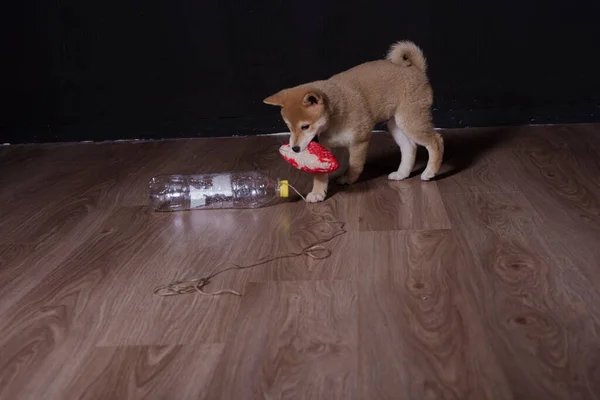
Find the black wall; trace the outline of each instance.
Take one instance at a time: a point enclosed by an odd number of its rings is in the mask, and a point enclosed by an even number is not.
[[[0,91],[2,98],[0,117],[0,142],[62,141],[176,137],[223,136],[284,131],[277,109],[261,104],[264,97],[284,87],[323,78],[364,61],[383,57],[392,41],[410,38],[423,48],[429,61],[429,72],[436,96],[435,119],[439,127],[484,125],[600,121],[600,59],[597,42],[600,38],[600,1],[524,1],[378,0],[348,2],[328,0],[118,0],[28,0],[3,3],[0,7]]]

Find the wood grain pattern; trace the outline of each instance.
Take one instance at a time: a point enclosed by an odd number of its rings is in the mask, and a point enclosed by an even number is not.
[[[27,285],[22,283],[22,281],[29,278],[25,275],[29,268],[29,264],[34,262],[30,254],[35,253],[36,246],[24,244],[0,244],[0,298],[5,299],[0,305],[0,319],[3,315],[3,310],[5,310],[11,305],[8,303],[16,301],[20,291]]]
[[[521,193],[457,195],[447,198],[448,211],[453,223],[463,238],[461,245],[470,248],[479,267],[472,270],[473,289],[495,353],[504,369],[517,398],[593,398],[596,392],[588,385],[595,378],[586,365],[584,354],[596,353],[599,340],[598,310],[580,306],[584,304],[591,304],[600,300],[596,289],[576,270],[569,270],[555,260],[546,243],[535,233],[542,228],[538,216]]]
[[[340,193],[328,203],[307,205],[302,202],[283,207],[278,207],[258,217],[260,222],[257,229],[264,233],[260,236],[246,236],[253,239],[241,244],[244,249],[252,248],[255,261],[267,259],[276,254],[285,254],[290,251],[298,253],[312,244],[335,235],[341,228],[348,232],[325,245],[333,251],[331,257],[324,260],[318,260],[305,256],[276,260],[252,271],[251,281],[324,280],[344,279],[349,280],[358,279],[356,259],[359,238],[355,230],[359,215],[353,214],[352,206],[358,202],[346,194]],[[237,259],[244,259],[247,264],[253,263],[242,252],[237,254]]]
[[[396,182],[390,181],[385,178],[379,178],[368,183],[366,192],[361,196],[360,215],[360,231],[416,230],[424,230],[447,229],[451,228],[439,191],[435,182],[423,182],[418,179]]]
[[[470,289],[464,278],[474,267],[473,261],[463,252],[450,230],[411,232],[376,232],[362,235],[360,263],[365,283],[359,286],[359,327],[360,369],[362,386],[361,399],[512,399],[510,388],[488,341],[477,310],[470,296]]]
[[[224,352],[207,395],[207,399],[244,399],[265,398],[288,399],[357,399],[357,348],[356,291],[353,283],[348,281],[270,282],[252,284],[242,302],[239,318],[225,344]],[[261,329],[267,326],[271,329]]]
[[[557,143],[539,135],[522,137],[522,145],[516,149],[515,154],[525,173],[533,178],[528,180],[529,185],[523,185],[523,190],[533,202],[538,204],[537,208],[541,209],[551,207],[563,210],[561,214],[565,217],[569,217],[576,223],[600,233],[600,188],[594,181],[600,171],[596,168],[590,169],[585,167],[584,162],[590,157],[580,160],[575,153],[564,144]]]
[[[126,264],[128,259],[146,243],[143,239],[136,245],[124,244],[128,238],[134,238],[145,233],[140,227],[146,214],[137,209],[130,220],[123,213],[114,216],[100,232],[80,245],[74,253],[48,273],[44,280],[6,311],[0,344],[0,359],[2,363],[0,370],[0,380],[10,384],[3,385],[1,395],[14,399],[10,394],[25,389],[27,395],[43,389],[45,393],[52,391],[56,376],[56,365],[60,360],[70,359],[75,368],[83,360],[76,355],[86,354],[96,342],[99,331],[109,316],[104,311],[107,305],[102,304],[107,295],[110,300],[118,296],[97,292],[103,281],[111,280],[112,268],[117,268],[122,263]],[[94,302],[95,293],[99,294],[100,304]],[[121,222],[118,230],[114,230],[115,221]],[[112,240],[117,235],[120,240]]]
[[[43,157],[48,154],[47,149],[53,148],[55,147],[33,146],[2,146],[1,148],[0,161],[0,182],[8,182],[17,183],[14,179],[15,174],[21,174],[23,169],[27,166],[30,166]],[[14,168],[17,164],[20,168]]]
[[[544,228],[539,231],[557,252],[565,258],[563,262],[574,264],[592,281],[600,288],[600,273],[596,267],[600,259],[600,247],[596,245],[596,238],[600,236],[600,168],[597,156],[598,141],[593,140],[594,131],[588,131],[588,135],[574,133],[574,128],[551,127],[545,135],[530,133],[521,137],[518,146],[512,152],[515,162],[521,166],[520,182],[527,200],[543,218]]]
[[[444,133],[445,153],[445,160],[438,179],[437,183],[441,193],[477,193],[512,192],[520,190],[518,182],[518,168],[510,158],[506,149],[511,146],[526,128],[496,128],[465,130],[452,130]]]
[[[82,400],[105,399],[123,400],[130,399],[199,399],[203,397],[206,387],[212,376],[222,350],[222,345],[192,346],[163,346],[98,347],[89,356],[79,372],[60,396],[65,399],[78,399]]]
[[[441,177],[425,184],[417,178],[427,156],[420,151],[413,176],[404,182],[388,182],[386,176],[398,167],[401,155],[393,139],[380,133],[374,136],[363,177],[352,187],[331,186],[328,201],[308,206],[296,196],[265,209],[155,214],[146,207],[147,180],[155,174],[258,170],[289,181],[304,194],[310,189],[312,177],[289,166],[276,151],[287,137],[264,137],[120,143],[0,147],[0,399],[258,399],[600,399],[600,245],[600,125],[580,125],[444,131],[448,152]],[[153,296],[154,287],[176,280],[203,276],[220,266],[247,264],[302,248],[330,234],[333,228],[321,219],[344,221],[347,233],[327,244],[333,255],[324,261],[301,257],[278,260],[250,270],[236,271],[216,277],[207,290],[231,288],[244,293],[244,297],[187,295],[172,297]],[[342,167],[347,164],[346,152],[336,151]]]
[[[26,244],[33,249],[28,262],[20,269],[3,269],[0,273],[0,292],[4,285],[9,285],[15,294],[0,304],[0,314],[21,296],[26,293],[45,278],[46,274],[69,257],[75,249],[102,229],[102,225],[119,202],[127,203],[128,181],[140,178],[139,172],[153,158],[159,167],[161,159],[156,157],[157,144],[144,144],[145,150],[108,144],[96,146],[83,145],[83,149],[57,145],[57,155],[47,155],[36,168],[41,171],[49,170],[53,172],[49,178],[44,171],[40,174],[46,177],[46,185],[39,184],[34,176],[33,183],[16,196],[14,201],[9,201],[10,206],[5,209],[6,215],[0,218],[0,234],[4,243]],[[162,149],[164,158],[176,147],[170,142]],[[90,168],[81,168],[78,164],[87,158],[90,162]],[[147,189],[135,194],[139,198]],[[43,161],[49,163],[44,169]],[[115,169],[106,168],[105,163]]]

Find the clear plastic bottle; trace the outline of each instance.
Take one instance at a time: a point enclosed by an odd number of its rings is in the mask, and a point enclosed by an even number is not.
[[[250,172],[236,172],[216,174],[176,175],[161,175],[153,177],[149,184],[149,195],[151,207],[156,211],[178,211],[200,209],[248,208],[257,208],[267,205],[278,198],[287,198],[289,194],[288,182],[271,178],[259,172],[252,171]]]

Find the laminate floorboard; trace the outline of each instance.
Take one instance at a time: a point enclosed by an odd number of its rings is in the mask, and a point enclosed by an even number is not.
[[[60,395],[64,399],[113,399],[117,400],[122,399],[202,399],[222,351],[222,345],[190,346],[174,345],[176,346],[138,346],[116,347],[98,347],[94,349],[79,372]]]
[[[588,357],[593,357],[592,364],[597,363],[600,326],[598,322],[599,310],[585,305],[599,304],[598,290],[579,272],[559,263],[547,244],[537,232],[544,228],[539,217],[522,193],[495,193],[491,194],[457,194],[447,198],[448,211],[454,226],[462,240],[460,247],[470,248],[478,267],[471,270],[473,298],[477,300],[489,340],[517,398],[543,398],[547,399],[592,398],[599,393],[596,372],[588,366]]]
[[[252,284],[243,300],[240,315],[225,344],[224,352],[207,393],[208,399],[245,399],[266,398],[289,399],[357,399],[357,338],[356,289],[353,281],[314,281],[310,282],[269,282]]]
[[[361,231],[425,230],[450,229],[450,222],[446,214],[445,208],[439,191],[436,182],[422,182],[417,178],[410,180],[398,182],[391,182],[385,178],[378,178],[368,183],[367,191],[361,197],[359,226]]]
[[[359,335],[361,399],[511,399],[511,389],[486,336],[467,278],[476,267],[468,252],[462,250],[453,232],[448,229],[413,232],[373,232],[364,234],[360,250],[360,264],[364,277],[359,289]]]
[[[436,181],[441,193],[486,193],[519,191],[518,180],[518,167],[511,160],[506,150],[523,132],[527,132],[527,128],[506,127],[468,130],[451,130],[443,134],[445,146],[444,162],[442,167],[440,176]]]
[[[540,234],[546,237],[559,256],[563,256],[563,262],[576,264],[587,277],[600,287],[600,272],[597,267],[600,263],[600,247],[596,245],[600,232],[600,166],[597,158],[599,146],[592,138],[594,131],[587,134],[579,133],[576,127],[553,127],[547,130],[547,135],[530,133],[521,137],[519,145],[512,152],[516,164],[521,166],[519,182],[526,197],[533,207],[544,219],[544,229],[540,229]]]
[[[6,215],[0,219],[0,234],[2,243],[26,245],[32,249],[27,261],[21,268],[3,268],[0,272],[0,294],[9,289],[14,295],[6,297],[6,301],[0,302],[0,315],[22,294],[26,293],[42,280],[53,269],[47,267],[58,265],[69,257],[76,248],[99,231],[112,210],[119,205],[128,203],[129,191],[127,180],[140,178],[138,171],[148,166],[149,160],[155,160],[155,166],[160,166],[160,161],[152,150],[157,144],[141,148],[111,145],[95,146],[85,145],[80,149],[58,146],[56,150],[62,157],[55,155],[47,158],[48,166],[42,160],[36,169],[42,171],[48,170],[53,171],[46,179],[44,185],[36,184],[17,195],[15,201],[7,202]],[[81,163],[86,159],[90,162],[89,168],[80,168]],[[172,143],[161,150],[173,151]],[[139,202],[143,191],[135,194]],[[12,191],[14,187],[8,187],[7,191]],[[36,171],[28,171],[34,175]],[[27,197],[27,202],[21,201]]]
[[[529,135],[521,139],[522,143],[514,152],[516,158],[522,169],[522,189],[538,209],[549,209],[562,210],[563,215],[570,218],[583,228],[595,230],[600,232],[600,188],[596,181],[600,171],[597,167],[592,166],[589,162],[593,157],[580,157],[570,148],[568,143],[563,144],[552,141],[552,136],[546,137],[542,135]]]
[[[311,176],[284,163],[277,151],[286,136],[91,144],[0,146],[0,399],[303,399],[600,399],[600,164],[600,125],[445,130],[446,156],[441,175],[430,183],[418,179],[426,163],[426,152],[420,150],[412,177],[402,182],[389,182],[385,176],[397,169],[402,155],[390,135],[375,133],[363,175],[355,185],[343,188],[331,183],[327,202],[308,205],[296,195],[263,209],[153,213],[147,206],[147,181],[157,174],[260,170],[274,178],[287,179],[305,195],[311,188]],[[275,256],[296,253],[333,233],[343,222],[346,233],[325,244],[332,256],[321,261],[305,255],[271,261],[252,269],[234,270],[214,278],[204,290],[234,289],[243,296],[190,294],[167,297],[153,295],[155,288],[176,280],[199,278],[221,268],[269,260]],[[336,150],[341,166],[335,175],[343,173],[349,155]]]

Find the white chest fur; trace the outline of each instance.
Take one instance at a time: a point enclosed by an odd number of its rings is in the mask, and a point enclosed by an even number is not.
[[[333,148],[340,147],[348,147],[354,142],[355,138],[351,131],[343,130],[345,131],[333,132],[327,132],[321,135],[319,138],[320,141],[324,146]]]

